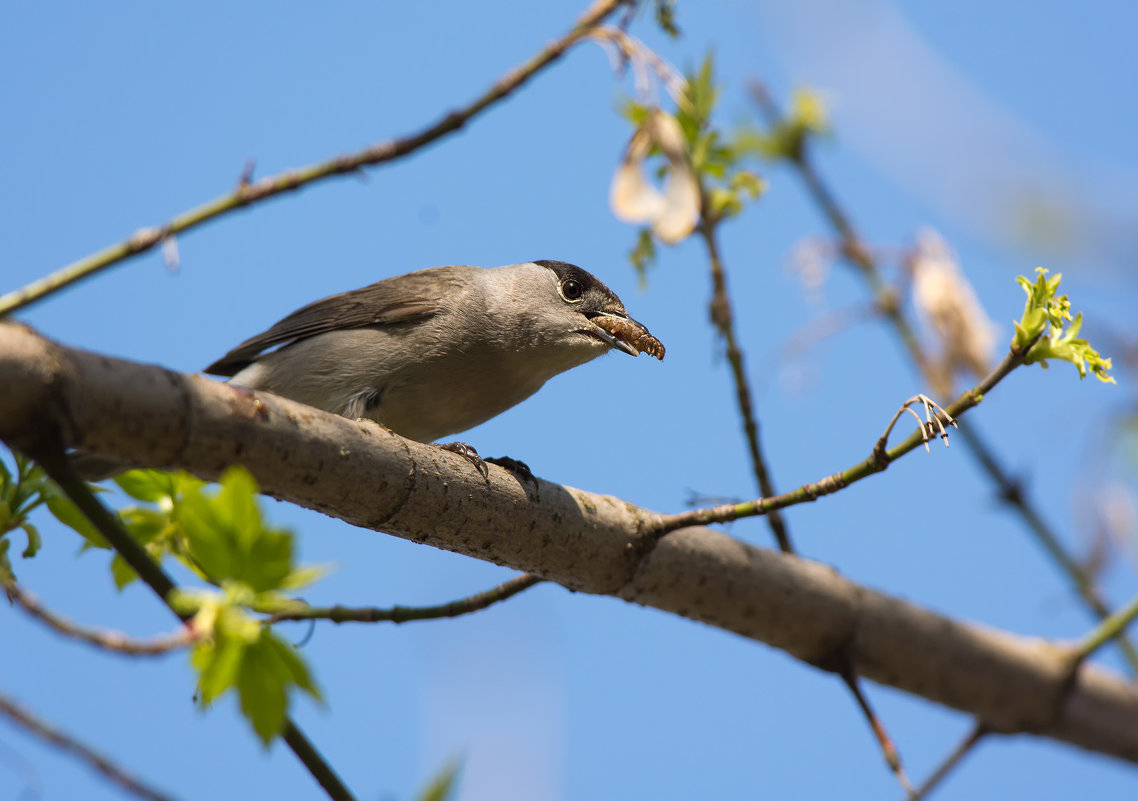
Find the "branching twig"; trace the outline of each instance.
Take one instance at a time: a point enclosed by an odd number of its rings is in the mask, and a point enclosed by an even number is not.
[[[926,355],[913,327],[905,316],[896,295],[882,279],[877,263],[833,193],[814,167],[806,147],[802,146],[790,155],[790,160],[814,200],[840,239],[842,254],[865,279],[877,305],[889,321],[918,370],[926,380],[935,381],[936,371]],[[1091,576],[1065,549],[1056,533],[1024,495],[1022,488],[1001,465],[992,449],[971,426],[960,432],[968,448],[997,487],[1000,499],[1017,510],[1034,536],[1074,584],[1078,593],[1090,609],[1100,618],[1107,618],[1111,612],[1100,596]],[[751,84],[751,96],[771,125],[781,125],[784,120],[782,113],[763,85],[756,81]],[[1138,671],[1138,652],[1128,638],[1118,637],[1118,645],[1133,670]]]
[[[541,482],[540,502],[507,471],[491,469],[489,484],[460,457],[272,394],[242,391],[215,381],[60,346],[19,325],[0,323],[0,439],[30,455],[43,453],[46,435],[140,465],[182,468],[204,478],[216,477],[226,466],[240,461],[256,476],[263,494],[330,514],[354,525],[540,575],[579,592],[609,595],[698,621],[781,649],[805,663],[834,671],[834,653],[847,653],[861,676],[966,712],[997,731],[1038,734],[1138,763],[1138,689],[1094,664],[1084,664],[1071,682],[1068,652],[1044,641],[958,622],[844,579],[829,567],[750,545],[709,528],[690,528],[655,537],[657,514],[620,499]]]
[[[14,723],[58,748],[79,758],[114,783],[131,793],[149,801],[173,801],[172,797],[158,791],[135,778],[109,759],[91,748],[34,716],[4,695],[0,695],[0,712]]]
[[[13,583],[0,582],[6,594],[30,615],[63,635],[74,638],[108,651],[137,656],[150,656],[161,655],[187,647],[198,639],[198,635],[190,624],[184,625],[178,632],[145,640],[131,638],[121,632],[84,627],[66,619],[47,609],[30,593]]]
[[[275,613],[268,618],[268,622],[326,619],[336,623],[349,622],[402,622],[456,617],[481,610],[515,595],[543,581],[540,577],[529,573],[521,575],[487,591],[445,604],[426,607],[407,607],[397,606],[389,608],[364,607],[358,608],[340,606],[326,607],[315,607],[305,606]]]
[[[76,473],[63,448],[45,432],[37,450],[31,454],[112,547],[135,571],[138,575],[181,620],[186,621],[189,616],[176,610],[170,602],[176,586],[160,565],[153,560],[141,545],[132,538],[119,521],[92,492],[86,483]],[[287,718],[281,737],[333,801],[354,801],[354,797],[296,724]]]
[[[894,461],[928,440],[927,425],[918,418],[921,428],[901,443],[890,449],[883,448],[884,437],[878,440],[870,456],[853,467],[780,495],[760,498],[747,502],[693,510],[665,517],[656,531],[661,534],[688,526],[718,523],[767,514],[772,511],[816,500],[820,497],[834,493],[864,478],[883,471]],[[1023,362],[1029,348],[1019,351],[1011,350],[1001,363],[974,388],[965,392],[943,411],[947,422],[951,422],[981,402],[984,395]],[[892,422],[886,432],[886,437],[893,426]],[[894,422],[902,412],[894,416]]]
[[[861,687],[857,673],[848,663],[839,673],[845,684],[850,691],[871,728],[880,748],[886,763],[908,795],[912,797],[915,792],[901,762],[900,754],[879,717],[872,708]]]
[[[892,418],[885,431],[874,446],[874,453],[885,453],[888,439],[894,427],[900,418],[906,411],[916,419],[925,449],[929,452],[928,442],[931,435],[938,433],[948,447],[948,435],[943,423],[947,423],[958,429],[957,421],[934,401],[922,394],[918,394],[905,401]],[[915,403],[921,403],[925,410],[925,420],[921,419],[920,415],[911,408]]]
[[[432,124],[413,134],[375,144],[362,150],[246,183],[241,181],[234,190],[175,217],[157,226],[140,229],[127,239],[74,262],[43,278],[0,297],[0,318],[63,287],[94,274],[112,265],[149,250],[170,237],[233,211],[327,178],[355,173],[361,169],[397,159],[460,129],[473,117],[518,89],[538,72],[558,59],[573,45],[577,43],[627,0],[596,0],[568,33],[547,45],[533,58],[507,73],[479,98],[463,108],[448,113]]]
[[[976,724],[972,730],[942,762],[927,780],[913,793],[909,795],[906,801],[919,801],[927,796],[959,763],[989,732],[982,724]]]

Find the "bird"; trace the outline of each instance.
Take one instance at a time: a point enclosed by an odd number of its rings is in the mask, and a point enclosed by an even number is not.
[[[438,266],[388,278],[365,287],[320,299],[290,314],[265,331],[246,340],[204,369],[204,373],[227,378],[233,385],[277,394],[351,419],[367,418],[406,438],[427,443],[461,433],[504,412],[537,392],[551,377],[615,350],[634,356],[643,352],[662,360],[666,349],[643,325],[630,317],[621,299],[596,277],[576,265],[554,260],[539,260],[491,268],[462,265]],[[443,446],[468,456],[484,473],[485,467],[473,449],[461,442]]]

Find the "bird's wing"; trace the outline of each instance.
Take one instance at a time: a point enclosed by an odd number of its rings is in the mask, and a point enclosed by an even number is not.
[[[359,289],[331,296],[314,302],[292,313],[264,332],[245,341],[205,369],[205,373],[222,376],[232,376],[253,362],[265,351],[279,345],[285,346],[328,331],[420,321],[438,313],[446,299],[455,297],[463,287],[462,274],[477,268],[461,266],[449,266],[428,269],[390,278]]]

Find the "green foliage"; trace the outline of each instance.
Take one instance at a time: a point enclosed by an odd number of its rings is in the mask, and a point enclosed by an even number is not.
[[[227,583],[221,592],[179,593],[173,602],[185,614],[194,612],[192,624],[197,630],[210,633],[194,647],[191,661],[199,676],[199,700],[206,706],[231,689],[237,691],[241,710],[265,746],[282,730],[287,714],[290,693],[295,686],[319,700],[320,695],[308,669],[293,647],[283,642],[245,610],[257,600],[246,585]]]
[[[736,136],[728,136],[712,125],[712,116],[721,92],[715,81],[713,56],[708,54],[698,71],[687,75],[684,94],[679,102],[676,117],[684,132],[689,146],[691,162],[699,178],[708,206],[702,213],[714,222],[734,216],[741,212],[747,201],[758,198],[766,188],[765,182],[754,172],[741,166],[747,153]]]
[[[700,215],[714,224],[739,214],[748,202],[759,197],[766,190],[766,183],[753,171],[743,166],[744,160],[752,155],[752,134],[746,133],[729,136],[713,125],[713,116],[721,92],[715,81],[713,56],[709,53],[698,69],[687,74],[683,93],[678,101],[674,117],[683,132],[688,158],[699,183],[704,205]],[[628,257],[642,279],[648,266],[656,257],[654,239],[649,229],[642,229]],[[620,113],[637,128],[642,127],[655,109],[628,99],[622,106]],[[661,157],[656,173],[661,179],[668,174],[669,166]],[[658,148],[653,148],[649,156],[659,156]]]
[[[256,481],[243,467],[228,469],[215,488],[188,474],[135,469],[114,478],[120,489],[139,504],[118,510],[119,521],[156,562],[173,555],[200,577],[220,589],[180,590],[170,601],[181,614],[192,617],[190,624],[200,636],[190,658],[198,674],[198,698],[207,705],[231,689],[236,691],[242,711],[263,743],[268,744],[284,727],[291,692],[297,688],[319,699],[319,693],[308,669],[292,647],[279,639],[251,613],[278,610],[289,601],[285,593],[305,585],[321,575],[318,569],[293,566],[293,537],[289,531],[266,524],[258,505]],[[59,519],[83,535],[91,547],[107,547],[102,537],[62,495],[52,495],[46,502]],[[112,578],[120,589],[137,578],[133,569],[117,554],[111,565]]]
[[[15,577],[9,555],[11,543],[8,535],[18,529],[23,531],[26,538],[26,545],[21,554],[22,558],[33,558],[43,545],[38,528],[27,519],[31,512],[43,504],[62,522],[80,531],[93,546],[106,547],[101,537],[48,477],[41,467],[20,453],[13,452],[14,473],[5,461],[0,458],[0,581],[14,581]]]
[[[676,0],[655,0],[655,16],[656,22],[662,31],[672,38],[677,38],[682,34],[675,20],[675,14]]]
[[[640,228],[635,247],[629,252],[629,259],[636,271],[642,288],[646,282],[647,271],[655,262],[657,255],[654,238],[650,227]]]
[[[1071,316],[1070,303],[1066,295],[1056,295],[1062,275],[1060,274],[1047,278],[1047,269],[1037,268],[1037,276],[1034,282],[1023,276],[1018,276],[1017,281],[1027,294],[1023,316],[1016,324],[1012,346],[1018,350],[1031,346],[1024,364],[1038,363],[1046,369],[1048,359],[1057,359],[1072,363],[1084,379],[1089,369],[1101,381],[1115,384],[1115,379],[1107,373],[1112,368],[1111,359],[1102,357],[1086,340],[1077,337],[1082,325],[1082,314]]]
[[[746,129],[737,134],[736,143],[741,151],[772,161],[785,160],[797,161],[802,158],[806,143],[811,136],[831,134],[829,116],[822,96],[814,90],[800,89],[793,93],[790,108],[786,116],[765,131]]]
[[[267,525],[258,506],[256,480],[242,467],[227,470],[215,489],[188,474],[171,474],[148,470],[131,471],[115,479],[120,488],[132,498],[152,505],[124,508],[119,515],[127,529],[157,559],[171,553],[219,590],[182,591],[172,601],[182,614],[193,616],[191,626],[204,635],[193,650],[192,663],[199,675],[199,699],[207,705],[232,688],[236,690],[242,711],[263,743],[268,744],[282,729],[287,713],[290,692],[296,687],[319,699],[318,691],[308,669],[292,647],[278,639],[248,611],[272,611],[288,602],[283,592],[303,586],[320,575],[317,569],[294,567],[292,532]],[[117,557],[111,568],[119,587],[133,580],[133,571]]]
[[[257,486],[251,475],[241,467],[227,470],[220,480],[220,492],[208,496],[201,487],[184,486],[181,502],[175,507],[174,518],[186,535],[194,561],[203,573],[216,582],[232,581],[246,584],[255,594],[278,589],[292,571],[292,535],[288,531],[265,526],[256,501]]]
[[[462,767],[461,762],[457,760],[452,760],[441,769],[431,780],[418,796],[417,801],[448,801],[453,796],[457,789],[457,779]]]
[[[187,492],[200,491],[205,483],[187,473],[169,473],[156,470],[133,470],[117,475],[113,481],[130,497],[148,506],[128,506],[118,511],[119,520],[135,540],[144,547],[150,557],[160,563],[169,555],[173,555],[201,576],[207,578],[198,567],[191,554],[191,550],[183,528],[174,513]],[[117,554],[111,564],[112,579],[120,590],[138,578],[135,571]]]

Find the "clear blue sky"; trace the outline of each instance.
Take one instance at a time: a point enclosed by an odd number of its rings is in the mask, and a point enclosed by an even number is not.
[[[318,186],[228,217],[179,239],[181,269],[171,274],[155,252],[72,288],[22,317],[65,343],[193,372],[306,301],[420,267],[457,262],[489,266],[541,258],[575,261],[603,278],[668,347],[664,363],[613,354],[554,380],[536,397],[463,437],[485,454],[523,458],[540,476],[661,510],[682,510],[690,492],[744,498],[755,495],[724,362],[707,321],[708,271],[697,241],[665,251],[643,290],[625,259],[636,232],[610,215],[607,188],[629,130],[613,109],[632,82],[616,77],[599,47],[587,44],[459,134],[392,166]],[[916,228],[933,225],[950,240],[1004,340],[1023,305],[1014,277],[1041,264],[1059,272],[1093,339],[1134,331],[1138,68],[1130,39],[1138,18],[1131,3],[932,4],[811,2],[679,3],[683,40],[666,43],[644,20],[632,29],[683,68],[714,48],[724,89],[720,120],[728,126],[749,119],[746,79],[762,76],[779,94],[806,83],[829,96],[838,135],[819,151],[820,163],[869,240],[888,246],[909,244]],[[232,188],[250,157],[262,176],[410,131],[469,100],[570,25],[584,2],[517,4],[7,3],[0,12],[0,291],[12,288]],[[321,626],[304,649],[327,696],[326,709],[300,702],[295,716],[361,799],[406,799],[451,756],[465,758],[462,799],[898,798],[901,794],[840,682],[762,645],[653,611],[545,585],[477,617],[402,626]],[[914,455],[841,495],[789,511],[789,527],[802,552],[856,580],[942,612],[1028,635],[1074,639],[1090,625],[1079,603],[1015,518],[1001,509],[962,444]],[[827,311],[865,302],[863,286],[838,265],[816,304],[786,265],[796,243],[827,230],[789,171],[769,170],[766,198],[723,232],[725,253],[774,482],[786,490],[862,459],[900,401],[923,389],[888,329],[866,322],[788,362],[780,345]],[[182,656],[139,662],[95,653],[0,610],[0,688],[182,799],[322,797],[284,747],[263,751],[227,699],[204,715],[192,707],[192,675]],[[1016,373],[968,420],[989,438],[1074,549],[1085,550],[1096,493],[1113,481],[1132,492],[1135,473],[1104,452],[1115,416],[1135,401],[1130,373],[1109,389],[1062,366]],[[309,595],[314,602],[432,604],[488,588],[510,571],[343,525],[317,514],[267,501],[270,517],[298,531],[304,560],[336,567]],[[1136,798],[1138,770],[1030,737],[989,741],[951,779],[940,798]],[[102,552],[77,556],[78,538],[43,521],[48,543],[38,559],[17,565],[20,577],[51,606],[78,619],[143,635],[171,629],[168,613],[142,588],[114,592]],[[123,797],[84,768],[0,722],[0,798],[107,799]],[[869,689],[914,778],[924,777],[970,725],[964,717],[887,689]],[[1134,540],[1102,581],[1116,603],[1137,592]],[[612,393],[644,396],[636,416],[598,401]],[[765,523],[747,521],[729,532],[766,546]],[[587,423],[588,437],[566,437],[565,420]]]

